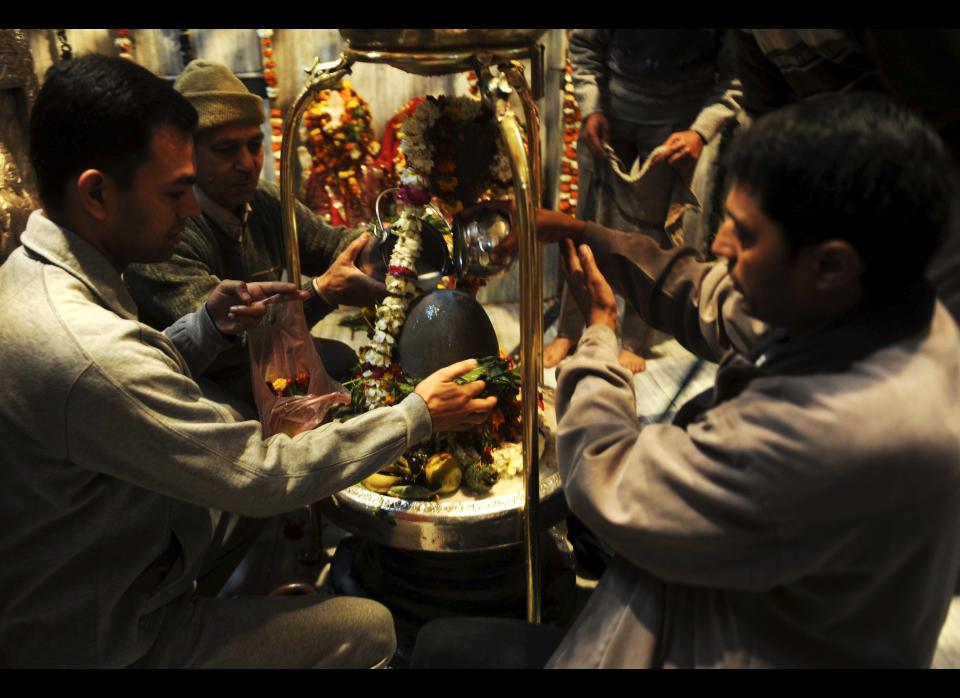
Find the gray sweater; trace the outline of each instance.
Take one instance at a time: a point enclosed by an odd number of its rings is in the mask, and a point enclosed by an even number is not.
[[[928,287],[908,303],[865,311],[806,336],[788,340],[772,332],[765,340],[743,311],[724,264],[705,265],[691,249],[661,250],[651,240],[590,225],[585,236],[609,281],[656,327],[670,331],[693,352],[721,361],[715,388],[683,406],[673,424],[641,425],[636,415],[632,376],[619,365],[616,338],[604,325],[587,328],[574,358],[560,369],[557,394],[559,467],[570,508],[619,554],[552,660],[552,666],[605,667],[725,667],[928,666],[960,572],[960,331]]]

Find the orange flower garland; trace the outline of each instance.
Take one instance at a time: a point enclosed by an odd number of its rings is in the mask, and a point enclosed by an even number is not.
[[[272,38],[274,33],[273,29],[257,29],[257,34],[260,40],[263,74],[266,85],[266,92],[268,99],[272,104],[276,104],[278,95],[277,85],[278,81],[272,43]],[[274,157],[276,180],[280,182],[280,164],[282,143],[283,115],[279,108],[271,107],[270,111],[271,137],[271,151]]]
[[[133,43],[129,29],[117,29],[114,43],[118,50],[119,57],[134,61],[133,48]]]
[[[372,205],[377,193],[383,188],[384,173],[375,160],[380,151],[380,144],[374,137],[371,114],[367,102],[354,91],[350,82],[345,79],[336,93],[344,106],[338,120],[333,117],[330,103],[333,92],[329,90],[319,91],[304,115],[304,124],[307,131],[307,147],[313,162],[313,167],[307,183],[304,199],[309,207],[335,225],[345,224],[353,225],[368,221],[373,215]]]
[[[572,216],[576,214],[578,198],[578,168],[576,154],[580,125],[582,120],[574,92],[571,64],[567,58],[564,80],[562,110],[562,117],[563,127],[562,131],[563,149],[561,160],[561,170],[558,203],[558,210]]]

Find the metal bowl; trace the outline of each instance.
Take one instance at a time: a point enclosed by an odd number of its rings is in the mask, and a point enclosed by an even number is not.
[[[545,29],[340,29],[340,34],[349,47],[355,50],[404,51],[434,51],[456,49],[489,48],[506,48],[528,46],[533,44],[545,33]]]
[[[437,501],[410,501],[372,492],[357,484],[320,503],[322,510],[336,525],[356,535],[390,547],[408,550],[443,552],[462,552],[494,549],[518,544],[523,541],[523,473],[513,478],[501,478],[487,495],[474,497],[461,491]],[[554,392],[544,387],[545,409],[543,451],[539,461],[540,477],[538,517],[540,528],[545,529],[560,522],[569,513],[556,466]]]
[[[517,233],[512,230],[509,216],[493,209],[480,209],[468,217],[456,216],[453,222],[453,267],[458,276],[469,274],[485,277],[493,276],[507,271],[517,259],[519,252],[519,239]]]

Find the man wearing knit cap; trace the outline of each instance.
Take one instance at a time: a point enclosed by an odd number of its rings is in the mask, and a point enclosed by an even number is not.
[[[195,134],[197,181],[193,188],[203,214],[190,220],[171,260],[156,264],[132,265],[125,275],[126,283],[139,308],[142,322],[161,329],[186,313],[195,311],[222,278],[250,281],[280,280],[286,269],[279,188],[259,179],[263,161],[263,105],[224,64],[194,59],[173,85],[198,111],[199,123]],[[355,264],[369,237],[344,228],[329,226],[298,202],[296,210],[303,273],[312,276],[303,286],[312,296],[304,305],[310,326],[339,305],[370,306],[386,295],[384,286],[361,271]],[[229,403],[248,416],[254,416],[247,350],[241,343],[224,353],[205,373],[205,390],[211,397]],[[318,340],[318,348],[330,375],[343,379],[357,361],[352,349],[339,342]]]

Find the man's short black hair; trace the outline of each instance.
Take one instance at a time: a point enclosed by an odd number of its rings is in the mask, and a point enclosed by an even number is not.
[[[87,169],[98,169],[108,174],[122,188],[128,187],[136,170],[148,157],[149,145],[156,127],[168,125],[190,135],[198,124],[195,109],[170,84],[129,60],[99,55],[88,55],[59,63],[50,68],[31,112],[30,127],[30,153],[44,207],[54,211],[62,211],[68,180]]]
[[[809,244],[834,239],[846,240],[857,250],[865,265],[863,285],[874,297],[888,295],[922,279],[929,260],[940,245],[951,214],[953,164],[941,139],[920,117],[880,93],[854,92],[845,95],[824,97],[802,102],[763,117],[738,137],[731,148],[729,164],[732,180],[755,196],[764,213],[784,229],[790,249],[795,252]]]

